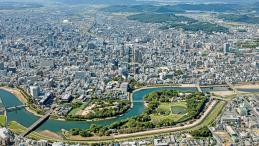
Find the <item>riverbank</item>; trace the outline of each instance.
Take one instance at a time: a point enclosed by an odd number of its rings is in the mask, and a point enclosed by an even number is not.
[[[98,136],[86,138],[76,136],[72,137],[63,137],[65,138],[58,137],[54,137],[50,136],[54,133],[44,132],[39,132],[41,133],[34,132],[27,136],[30,138],[37,140],[43,139],[47,140],[51,142],[55,141],[59,141],[71,143],[89,144],[94,143],[101,143],[119,141],[131,140],[152,137],[159,135],[165,135],[177,132],[193,131],[209,125],[212,124],[221,112],[226,102],[222,101],[213,101],[200,118],[194,122],[183,126],[179,126],[170,128],[155,129],[147,131],[140,132],[128,134],[115,135],[109,136],[98,137]],[[21,133],[26,130],[26,128],[16,122],[11,122],[11,128],[9,128],[17,134]]]
[[[28,102],[26,97],[20,92],[23,92],[18,89],[19,88],[4,87],[0,87],[0,90],[4,90],[12,94],[18,98],[22,103],[22,104],[27,105],[28,105]],[[119,117],[123,116],[124,113],[116,116],[103,118],[88,119],[76,120],[67,120],[64,118],[50,116],[50,119],[52,119],[60,121],[85,121],[89,122],[102,121],[114,119]],[[38,114],[38,113],[29,107],[25,107],[26,111],[27,111],[38,117],[42,117],[43,115]],[[131,109],[130,107],[126,112]]]
[[[259,84],[247,84],[245,85],[241,84],[237,84],[233,86],[238,89],[259,89]]]
[[[125,139],[127,138],[141,137],[145,135],[140,135],[134,136],[134,135],[131,137],[132,136],[121,138],[114,138],[117,139]],[[48,126],[52,124],[53,123],[51,120],[46,122],[48,125]],[[86,139],[81,140],[84,141],[95,141],[97,140]],[[47,126],[45,125],[43,125],[43,128],[39,130],[49,129],[45,127]],[[60,124],[58,121],[57,123],[59,124],[54,126],[60,127],[58,126],[61,125],[62,125],[65,127],[62,123]],[[142,100],[140,99],[142,98],[137,98],[137,100],[135,96],[134,98],[136,99],[136,101]],[[78,127],[82,128],[81,127],[77,125],[73,125],[76,127],[74,128],[80,128]],[[215,116],[213,116],[214,118],[212,118],[212,121],[216,119],[215,118]],[[158,87],[148,87],[151,88],[160,88]],[[141,93],[139,96],[141,95],[142,97],[142,93],[144,94],[143,92],[139,92]],[[176,87],[181,88],[181,86],[174,86]],[[110,140],[108,139],[104,139],[103,141]],[[140,90],[144,90],[142,87],[141,89],[137,89]],[[79,124],[80,126],[80,123],[76,123],[74,124]],[[166,86],[169,87],[173,87],[171,86]],[[15,120],[15,118],[11,119],[14,120]],[[153,133],[149,134],[152,135],[153,135]],[[114,137],[112,136],[108,138]],[[73,140],[71,139],[71,141],[75,141]],[[24,124],[27,126],[29,125]],[[217,107],[214,108],[217,109]],[[100,138],[101,140],[103,139],[101,138]],[[126,118],[128,117],[123,117]],[[117,119],[120,120],[122,119]],[[131,116],[130,114],[129,116]],[[86,122],[85,124],[87,124]],[[111,124],[110,122],[109,124]],[[57,127],[56,129],[58,129]],[[165,133],[167,133],[166,131]],[[157,134],[159,134],[158,132]],[[145,93],[146,95],[146,92]],[[68,122],[69,124],[69,121]],[[51,123],[48,123],[49,122]]]
[[[196,85],[194,84],[184,84],[174,85],[176,84],[168,85],[161,85],[157,84],[159,85],[145,86],[144,86],[140,88],[133,90],[132,94],[135,92],[142,90],[156,88],[160,88],[164,87],[167,88],[171,87],[180,88],[196,88]]]
[[[56,134],[55,133],[55,137],[53,137],[53,132],[49,132],[43,131],[40,133],[34,131],[27,136],[27,137],[31,139],[40,140],[47,140],[51,142],[60,141],[64,140],[60,137],[58,138]],[[8,126],[9,129],[16,134],[19,135],[23,133],[28,129],[15,121],[11,121]]]
[[[172,87],[173,88],[197,88],[196,84],[181,84],[177,85],[173,84],[171,85],[161,85],[147,86],[137,89],[133,90],[133,92],[129,94],[129,99],[131,103],[131,110],[133,107],[133,101],[132,97],[134,93],[143,90],[163,87],[168,88]],[[11,93],[17,97],[23,104],[28,105],[28,103],[27,99],[21,92],[18,88],[2,87],[0,87],[0,89],[4,90]],[[242,89],[255,88],[253,89],[259,88],[259,83],[255,84],[250,84],[246,83],[248,84],[235,84],[234,86],[237,88],[244,88]],[[108,117],[103,119],[98,119],[86,120],[88,119],[80,120],[76,120],[79,121],[86,121],[90,122],[97,121],[101,121],[115,119],[115,118],[123,116],[123,114],[120,115],[112,117]],[[230,91],[214,91],[215,94],[221,96],[229,96],[233,93]],[[42,116],[32,109],[28,107],[24,108],[29,112],[38,117],[40,117]],[[53,117],[52,115],[51,119],[53,119],[61,121],[67,121],[63,118],[57,117]],[[225,85],[209,85],[205,86],[200,86],[203,87],[208,87],[227,86]],[[71,121],[70,119],[69,121]]]
[[[4,90],[12,94],[18,98],[24,105],[28,105],[28,102],[26,97],[22,94],[20,90],[16,88],[4,87],[0,87],[1,90]],[[26,110],[34,115],[38,117],[39,117],[43,116],[39,114],[35,111],[28,107],[25,107]]]
[[[109,136],[97,137],[99,136],[85,138],[81,137],[66,137],[67,140],[74,141],[96,141],[100,142],[108,140],[118,140],[116,141],[123,140],[133,138],[138,138],[152,136],[159,135],[167,133],[177,132],[182,131],[189,131],[199,129],[199,127],[202,127],[207,126],[213,122],[217,117],[219,115],[225,104],[225,102],[223,101],[218,101],[214,100],[208,107],[202,116],[197,120],[192,123],[184,125],[185,126],[179,126],[168,128],[155,129],[146,131],[139,132],[128,134],[122,134]],[[198,128],[195,127],[197,126]]]

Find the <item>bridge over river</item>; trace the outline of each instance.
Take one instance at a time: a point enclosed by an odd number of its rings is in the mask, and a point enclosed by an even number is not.
[[[102,126],[110,125],[115,122],[127,119],[127,118],[139,115],[143,112],[145,107],[144,108],[143,98],[145,95],[155,91],[165,90],[165,89],[185,91],[192,91],[196,92],[198,91],[197,86],[192,86],[194,87],[155,87],[146,89],[142,89],[135,91],[137,92],[132,93],[132,102],[134,106],[127,112],[121,116],[119,116],[115,118],[105,120],[95,121],[61,121],[52,119],[48,119],[50,115],[49,114],[51,113],[46,113],[46,114],[42,119],[23,109],[17,110],[17,112],[6,112],[8,118],[8,122],[13,121],[15,121],[26,127],[29,127],[27,133],[23,133],[23,135],[25,135],[31,132],[36,129],[39,130],[49,130],[55,132],[59,132],[63,129],[68,130],[74,128],[78,128],[85,129],[89,128],[92,124],[94,124]],[[0,89],[0,95],[2,98],[3,102],[6,106],[7,107],[13,107],[16,105],[22,105],[23,103],[15,96],[7,91],[3,90]],[[214,88],[210,88],[210,86],[203,86],[201,85],[200,87],[203,92],[212,91],[214,90]],[[218,87],[225,86],[229,87],[229,86],[225,84],[226,85],[221,85]],[[0,109],[4,108],[4,106],[1,108],[1,100],[0,102]],[[259,92],[259,89],[256,90],[252,92]],[[226,89],[228,91],[229,91],[227,87]]]
[[[48,119],[53,111],[54,110],[51,110],[49,111],[43,116],[34,123],[27,129],[25,133],[21,134],[20,136],[24,137],[33,131],[45,121]]]

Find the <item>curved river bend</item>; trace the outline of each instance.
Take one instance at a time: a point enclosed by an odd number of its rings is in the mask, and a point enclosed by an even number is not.
[[[104,120],[98,121],[63,121],[50,119],[48,120],[40,126],[37,130],[49,130],[54,132],[58,132],[62,129],[64,129],[68,130],[72,128],[76,128],[87,129],[92,124],[103,125],[101,126],[109,125],[117,121],[123,120],[128,118],[134,116],[140,115],[144,110],[144,106],[143,97],[147,94],[154,91],[157,91],[165,89],[167,90],[172,89],[174,89],[182,91],[197,91],[197,89],[192,87],[188,88],[182,87],[160,87],[158,88],[151,88],[139,90],[133,93],[132,97],[133,99],[133,107],[127,112],[121,116],[111,119]],[[15,121],[21,124],[26,127],[28,127],[34,123],[39,117],[36,116],[29,112],[24,109],[23,109],[7,113],[8,119],[8,121]],[[0,95],[2,98],[3,102],[6,107],[16,106],[22,104],[20,100],[17,97],[10,93],[6,91],[2,90],[0,90]],[[209,91],[214,89],[206,88],[202,88],[203,91]]]

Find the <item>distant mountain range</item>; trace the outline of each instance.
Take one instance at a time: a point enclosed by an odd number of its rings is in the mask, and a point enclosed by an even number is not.
[[[137,2],[134,0],[56,0],[54,1],[59,2],[67,4],[132,4]]]
[[[206,2],[213,2],[217,3],[215,2],[220,3],[218,2],[223,3],[238,3],[238,4],[253,3],[258,2],[258,0],[199,0],[197,1]]]
[[[195,4],[202,3],[222,3],[237,4],[244,4],[251,3],[249,4],[254,3],[259,1],[257,0],[141,0],[144,1],[149,1],[158,2],[166,4],[179,3],[190,3],[194,4],[197,3]]]
[[[191,11],[205,11],[222,12],[226,12],[235,11],[240,8],[240,5],[234,4],[179,4],[177,5],[162,5],[158,6],[150,5],[115,5],[109,6],[105,8],[101,9],[101,11],[110,12],[150,12],[165,13],[169,13]]]
[[[20,9],[35,8],[39,8],[44,6],[42,5],[37,3],[25,2],[1,2],[0,0],[0,10],[16,10]]]

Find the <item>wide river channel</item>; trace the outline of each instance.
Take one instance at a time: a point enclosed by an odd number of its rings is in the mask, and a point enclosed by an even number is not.
[[[72,128],[80,128],[84,129],[88,128],[92,124],[103,125],[101,126],[109,125],[117,121],[123,120],[133,116],[137,116],[141,114],[144,110],[144,106],[143,97],[147,94],[154,91],[165,90],[173,89],[183,91],[197,91],[197,89],[192,87],[188,88],[182,87],[160,87],[158,88],[151,88],[139,90],[135,92],[132,94],[133,106],[130,110],[121,116],[111,119],[96,121],[63,121],[51,119],[48,120],[40,126],[37,130],[49,130],[54,132],[58,132],[62,129],[64,129],[68,130]],[[36,116],[29,112],[24,109],[19,110],[10,112],[7,113],[8,121],[8,122],[13,121],[15,121],[21,124],[26,127],[28,127],[40,118]],[[4,104],[6,107],[10,107],[15,106],[23,104],[22,103],[17,97],[10,93],[6,91],[2,90],[0,90],[0,95]],[[218,90],[223,90],[221,89],[202,88],[202,91],[207,92],[205,91]],[[255,92],[254,90],[250,91],[250,92],[254,91]]]

